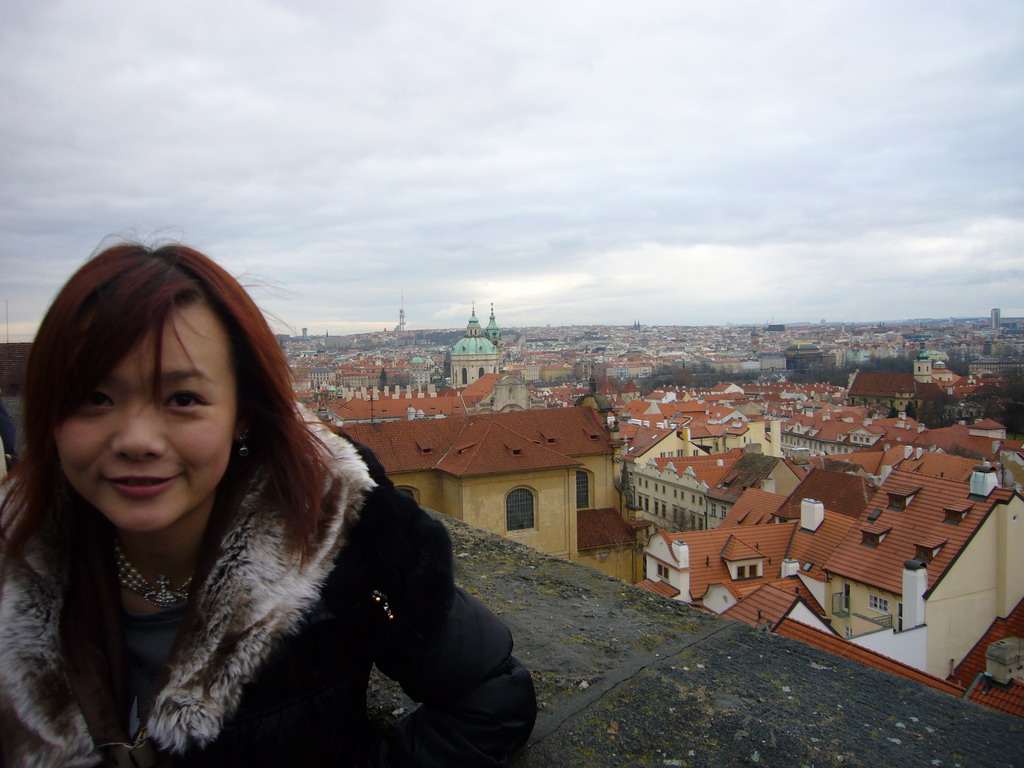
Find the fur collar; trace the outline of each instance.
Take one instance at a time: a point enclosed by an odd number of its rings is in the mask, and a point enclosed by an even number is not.
[[[195,596],[198,620],[180,643],[167,685],[157,694],[148,725],[150,735],[162,749],[175,753],[212,742],[239,703],[243,686],[254,679],[278,641],[299,628],[303,617],[316,601],[352,523],[357,519],[364,495],[376,485],[353,446],[318,424],[312,428],[331,454],[325,498],[331,501],[330,516],[323,522],[315,550],[302,565],[284,555],[283,511],[269,502],[262,482],[256,482],[245,497],[223,542],[215,565]],[[7,753],[25,755],[26,764],[45,766],[88,766],[99,760],[83,717],[64,676],[59,626],[69,547],[58,513],[53,515],[45,531],[34,540],[26,556],[30,567],[4,563],[0,585],[0,723]]]

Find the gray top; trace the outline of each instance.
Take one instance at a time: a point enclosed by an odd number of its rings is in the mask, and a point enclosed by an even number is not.
[[[141,721],[150,708],[156,681],[166,664],[179,627],[185,615],[187,603],[182,603],[153,613],[143,614],[125,611],[123,621],[128,657],[129,686],[131,702],[129,721],[129,733],[133,736],[137,733]]]

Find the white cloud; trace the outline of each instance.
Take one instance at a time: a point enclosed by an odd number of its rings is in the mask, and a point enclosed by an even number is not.
[[[930,4],[781,2],[491,3],[229,2],[145,6],[112,0],[88,3],[10,0],[0,34],[0,232],[0,293],[9,293],[19,327],[31,327],[65,274],[110,232],[175,230],[237,271],[254,270],[291,293],[266,300],[288,324],[395,324],[402,289],[410,318],[463,325],[469,301],[495,301],[502,322],[705,322],[832,317],[973,314],[1022,294],[1020,270],[1024,111],[1021,12],[1015,3]],[[689,284],[702,289],[681,303]]]

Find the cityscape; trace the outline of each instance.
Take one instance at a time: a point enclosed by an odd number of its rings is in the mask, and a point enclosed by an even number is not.
[[[1024,570],[1015,554],[1024,546],[1024,443],[1022,439],[1024,321],[992,309],[990,317],[855,325],[673,326],[580,326],[503,329],[493,306],[487,315],[472,307],[465,329],[437,331],[390,330],[354,336],[308,335],[283,339],[300,399],[321,418],[375,451],[397,486],[424,506],[556,556],[584,564],[656,594],[823,647],[839,642],[848,657],[1010,713],[1024,714],[1019,635],[1024,624]]]

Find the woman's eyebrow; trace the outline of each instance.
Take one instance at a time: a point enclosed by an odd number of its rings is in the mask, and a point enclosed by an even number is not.
[[[212,378],[203,371],[197,368],[191,368],[187,369],[178,369],[161,372],[161,381],[165,383],[174,383],[184,380],[198,378],[212,383]]]

